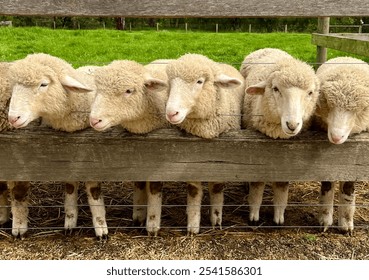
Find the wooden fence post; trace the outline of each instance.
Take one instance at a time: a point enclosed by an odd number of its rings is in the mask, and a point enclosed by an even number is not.
[[[329,32],[329,26],[330,18],[328,17],[320,17],[322,18],[318,18],[318,33],[323,34],[328,34]],[[324,63],[327,59],[327,48],[319,46],[317,46],[317,63],[320,64]]]
[[[185,23],[185,31],[187,34],[188,28],[188,23]]]
[[[252,26],[253,25],[249,24],[249,33],[253,32],[252,31]]]
[[[219,27],[217,22],[216,27],[216,33],[218,33]]]

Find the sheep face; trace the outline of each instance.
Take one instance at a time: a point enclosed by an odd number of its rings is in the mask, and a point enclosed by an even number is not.
[[[201,111],[197,109],[197,105],[205,100],[209,104],[204,104],[199,108],[214,107],[210,102],[215,102],[216,94],[221,88],[230,89],[240,86],[243,82],[238,79],[221,73],[216,63],[204,56],[192,54],[188,54],[183,56],[177,60],[170,63],[167,67],[167,73],[170,85],[170,92],[166,107],[166,119],[173,124],[180,124],[187,118],[209,118],[209,113],[205,110]],[[207,95],[206,99],[200,97]]]
[[[18,128],[25,127],[32,121],[40,117],[47,117],[53,115],[61,115],[64,113],[59,111],[67,101],[68,97],[68,91],[80,91],[85,92],[91,90],[71,76],[65,75],[57,75],[49,66],[35,65],[29,67],[18,64],[15,70],[11,68],[13,87],[9,108],[8,120],[13,127]]]
[[[306,67],[301,67],[292,72],[291,69],[283,69],[275,71],[264,81],[262,81],[257,84],[249,86],[246,90],[246,94],[257,94],[265,96],[264,100],[268,113],[268,115],[276,121],[280,122],[283,133],[289,137],[297,135],[302,129],[304,121],[308,120],[314,112],[319,94],[319,82],[312,69],[306,65]]]
[[[152,77],[143,66],[132,61],[123,61],[119,62],[114,62],[110,65],[102,68],[96,71],[95,78],[97,90],[96,96],[91,108],[90,119],[90,125],[98,131],[102,131],[114,126],[128,122],[138,121],[146,116],[150,95],[154,94],[159,91],[161,91],[167,87],[166,82]]]
[[[340,80],[335,80],[327,81],[322,85],[320,98],[317,113],[327,125],[327,132],[329,141],[334,144],[341,144],[345,142],[351,134],[360,132],[366,130],[367,122],[366,120],[369,118],[369,88],[355,84],[355,79],[351,83],[346,79],[342,79]]]

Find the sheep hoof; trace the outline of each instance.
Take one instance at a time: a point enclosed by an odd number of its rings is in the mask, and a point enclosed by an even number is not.
[[[104,234],[100,236],[97,236],[97,240],[100,242],[104,242],[108,241],[109,237],[108,234]]]
[[[138,227],[140,228],[144,226],[145,222],[145,220],[142,221],[138,219],[134,219],[133,221],[133,225],[134,227]]]
[[[158,230],[156,231],[148,231],[147,233],[149,237],[154,237],[154,238],[158,236]]]
[[[21,234],[19,233],[15,235],[13,233],[13,240],[24,240],[25,238],[25,233]]]
[[[73,229],[72,228],[68,228],[64,230],[64,235],[69,236],[71,236],[73,233]]]

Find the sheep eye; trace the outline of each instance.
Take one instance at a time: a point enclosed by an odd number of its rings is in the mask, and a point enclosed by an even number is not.
[[[133,93],[133,89],[127,89],[125,92],[125,94],[132,94]]]
[[[40,87],[47,87],[48,85],[48,83],[46,82],[44,82],[40,84]]]
[[[278,93],[279,91],[278,87],[274,87],[272,88],[275,93]]]
[[[313,93],[313,91],[309,91],[308,94],[310,97]]]
[[[196,82],[198,85],[202,85],[204,82],[204,80],[200,79]]]

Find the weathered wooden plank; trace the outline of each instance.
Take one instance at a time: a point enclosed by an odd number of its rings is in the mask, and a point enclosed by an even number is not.
[[[318,33],[323,34],[327,34],[329,33],[330,19],[329,17],[322,17],[318,18]],[[320,64],[324,63],[327,59],[327,48],[326,48],[319,45],[317,47],[317,63]]]
[[[246,130],[227,133],[216,139],[208,140],[186,135],[174,129],[159,130],[147,135],[135,135],[129,134],[118,128],[105,133],[99,133],[90,129],[82,132],[69,134],[44,128],[29,128],[0,134],[0,180],[24,180],[47,181],[78,180],[119,181],[142,180],[165,181],[186,181],[190,180],[207,181],[306,181],[329,180],[369,180],[369,134],[365,133],[351,138],[343,145],[331,145],[323,132],[308,132],[290,140],[272,140],[254,131]]]
[[[205,0],[200,2],[195,0],[161,0],[157,1],[147,0],[137,0],[133,1],[129,0],[81,0],[77,1],[73,0],[50,0],[46,1],[32,0],[0,0],[0,14],[5,15],[32,15],[55,16],[103,16],[142,17],[308,17],[331,16],[369,16],[369,2],[360,0],[349,0],[343,1],[321,0],[308,1],[302,0],[289,1],[281,0],[245,0],[241,1],[237,0]]]
[[[339,50],[346,52],[365,56],[369,56],[369,35],[367,34],[336,34],[330,33],[332,34],[322,34],[312,33],[312,44],[320,46],[334,49]]]

